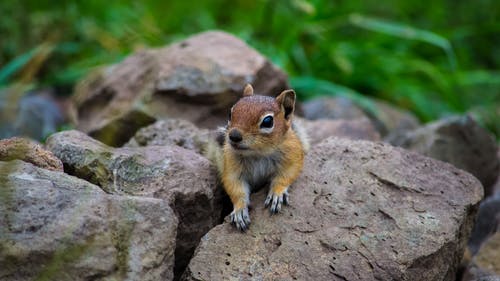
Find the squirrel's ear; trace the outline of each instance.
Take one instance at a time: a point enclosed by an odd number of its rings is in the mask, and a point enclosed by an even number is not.
[[[280,94],[276,99],[277,103],[281,106],[284,111],[284,113],[285,119],[289,119],[292,114],[293,114],[294,110],[296,95],[294,91],[294,90],[289,89],[291,90],[286,90],[280,93]]]
[[[249,84],[247,84],[244,89],[243,94],[244,97],[251,96],[252,96],[254,92],[253,87]]]

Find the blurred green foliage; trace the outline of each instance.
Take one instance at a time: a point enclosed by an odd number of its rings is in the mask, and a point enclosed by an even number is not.
[[[37,86],[72,85],[92,68],[118,61],[135,50],[152,46],[163,46],[173,41],[207,29],[222,29],[235,34],[266,55],[275,63],[285,69],[302,99],[329,94],[346,94],[362,101],[366,95],[384,99],[415,112],[424,122],[454,113],[471,112],[491,130],[500,136],[500,20],[500,2],[496,0],[387,1],[290,0],[204,1],[51,1],[21,0],[3,0],[0,7],[0,87],[19,82]]]

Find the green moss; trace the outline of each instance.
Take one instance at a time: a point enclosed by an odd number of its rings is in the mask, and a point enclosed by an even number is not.
[[[48,264],[44,268],[36,278],[35,281],[44,281],[59,280],[58,276],[63,273],[68,266],[72,264],[85,254],[92,245],[92,241],[84,244],[72,245],[60,250],[56,251]]]
[[[119,221],[111,222],[112,232],[112,241],[114,246],[117,251],[116,256],[116,260],[117,268],[119,279],[124,280],[129,270],[129,265],[128,263],[130,255],[130,250],[132,233],[135,226],[135,222],[132,217],[134,212],[135,208],[132,202],[128,201],[121,206],[124,217],[120,217]]]

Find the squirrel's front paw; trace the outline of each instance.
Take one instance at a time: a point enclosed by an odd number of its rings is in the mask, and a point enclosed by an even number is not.
[[[230,215],[231,224],[232,224],[238,229],[242,231],[246,231],[248,228],[250,223],[250,219],[247,206],[243,208],[237,210],[233,210],[233,211]]]
[[[289,201],[289,196],[287,190],[286,190],[281,194],[274,193],[271,189],[265,201],[265,207],[269,207],[271,214],[278,213],[281,209],[282,204],[287,205],[288,205]]]

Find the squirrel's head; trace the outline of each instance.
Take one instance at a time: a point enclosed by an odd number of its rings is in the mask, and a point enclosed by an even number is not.
[[[254,95],[252,86],[248,84],[244,90],[243,96],[231,109],[227,130],[226,137],[227,142],[233,150],[243,153],[253,153],[266,154],[275,151],[276,146],[282,142],[291,125],[294,109],[296,96],[294,90],[285,90],[275,98],[264,96]]]

